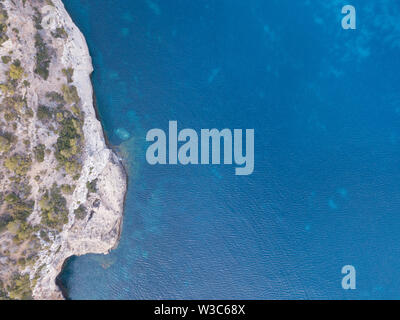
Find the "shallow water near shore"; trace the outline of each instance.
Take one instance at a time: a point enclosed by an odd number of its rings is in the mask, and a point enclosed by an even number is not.
[[[123,229],[119,246],[107,256],[92,255],[70,258],[60,278],[70,299],[155,299],[170,298],[205,299],[230,298],[253,299],[269,298],[296,299],[399,298],[400,278],[400,59],[400,5],[395,1],[352,1],[357,8],[359,25],[356,31],[342,30],[340,22],[342,1],[216,1],[158,1],[64,0],[65,6],[87,39],[94,65],[93,82],[99,114],[110,143],[117,148],[129,174],[129,187],[125,207]],[[251,176],[234,176],[234,166],[150,166],[145,161],[146,134],[152,127],[167,130],[169,120],[178,120],[178,129],[192,128],[199,132],[201,128],[255,128],[255,170]],[[350,264],[357,269],[357,289],[346,291],[341,288],[341,267]]]

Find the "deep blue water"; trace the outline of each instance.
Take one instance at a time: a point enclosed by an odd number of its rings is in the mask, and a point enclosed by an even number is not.
[[[100,115],[111,144],[118,147],[127,164],[129,175],[129,184],[122,237],[119,247],[108,256],[89,255],[71,259],[61,277],[71,299],[242,298],[246,299],[277,298],[400,298],[400,5],[398,1],[352,0],[357,12],[357,30],[342,30],[341,25],[341,8],[348,1],[238,0],[175,0],[171,1],[153,0],[118,1],[107,0],[64,0],[66,7],[86,37],[92,54],[95,69],[93,80]],[[151,128],[168,129],[168,120],[178,120],[178,128],[230,128],[255,128],[255,170],[251,176],[234,176],[234,166],[151,166],[145,161],[146,133]],[[349,263],[357,269],[357,289],[345,291],[341,287],[341,268]]]

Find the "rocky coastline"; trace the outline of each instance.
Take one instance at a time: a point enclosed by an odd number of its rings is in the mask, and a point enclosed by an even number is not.
[[[83,255],[89,253],[106,254],[117,245],[122,227],[123,206],[126,189],[126,179],[123,167],[119,159],[107,145],[100,122],[97,117],[93,100],[93,91],[90,76],[93,70],[90,54],[84,37],[72,20],[65,8],[61,0],[53,0],[56,9],[54,13],[55,20],[62,25],[68,34],[68,44],[65,49],[62,59],[65,65],[71,65],[74,69],[74,82],[81,100],[85,115],[85,124],[83,128],[85,136],[85,158],[82,177],[74,194],[70,217],[71,222],[67,225],[60,236],[59,242],[53,244],[51,252],[43,252],[43,260],[47,264],[42,272],[43,276],[39,278],[33,293],[34,299],[62,298],[61,292],[56,284],[56,278],[61,271],[65,260],[74,255]],[[97,178],[97,188],[101,201],[95,209],[93,205],[87,209],[92,214],[89,220],[82,223],[74,223],[73,209],[78,207],[78,202],[85,202],[86,192],[86,183]]]
[[[77,163],[74,174],[70,174],[70,165],[65,163],[66,169],[61,168],[60,160],[67,152],[62,150],[61,156],[54,151],[55,157],[50,151],[46,153],[45,161],[37,166],[46,166],[47,171],[41,170],[42,176],[34,181],[31,171],[35,170],[35,162],[27,177],[32,189],[28,199],[34,204],[27,223],[32,230],[29,240],[20,241],[20,246],[35,243],[36,252],[31,249],[35,256],[31,264],[24,264],[18,271],[20,276],[29,275],[32,299],[65,299],[56,283],[56,279],[68,258],[89,253],[106,254],[118,244],[122,226],[123,208],[127,185],[126,175],[121,161],[107,144],[103,129],[96,115],[91,77],[93,67],[86,40],[69,15],[61,0],[35,0],[30,3],[16,4],[10,1],[2,0],[4,7],[8,12],[8,20],[15,20],[15,24],[21,23],[18,10],[27,15],[32,13],[33,23],[38,31],[31,30],[33,26],[25,26],[26,30],[19,30],[18,37],[10,38],[2,44],[3,52],[15,50],[16,46],[25,46],[26,50],[20,50],[20,62],[25,68],[24,78],[31,84],[25,93],[27,103],[26,108],[33,109],[34,119],[27,125],[30,129],[24,128],[24,133],[34,138],[50,149],[61,144],[59,132],[63,132],[63,128],[48,129],[50,121],[43,125],[35,119],[38,115],[45,91],[62,86],[65,101],[69,101],[70,96],[75,97],[75,101],[50,117],[62,124],[71,117],[72,124],[83,123],[76,130],[82,133],[80,148],[74,148],[77,139],[73,139],[73,147],[68,148],[68,157],[74,151],[72,159]],[[42,221],[52,212],[44,205],[52,191],[45,190],[46,186],[68,186],[73,184],[73,190],[58,197],[64,198],[66,216],[62,225],[46,224]],[[35,64],[35,55],[29,52],[29,48],[38,47],[34,32],[41,35],[51,52],[51,62],[48,68],[48,77],[43,81],[28,67]],[[10,297],[20,298],[17,280],[13,282],[8,279],[10,284],[3,286],[15,292]],[[8,239],[15,241],[9,227],[3,237],[4,247],[13,245]],[[8,256],[4,256],[4,265],[12,263],[14,248]],[[2,211],[5,216],[12,205],[5,203]],[[60,76],[63,72],[67,76],[68,84],[63,84]],[[7,195],[14,191],[4,186],[2,192]],[[5,270],[1,275],[7,282],[7,274]],[[9,273],[17,272],[10,267]],[[48,39],[46,35],[52,35],[52,39]],[[5,175],[10,175],[9,171],[5,171]],[[0,249],[2,239],[0,234]]]

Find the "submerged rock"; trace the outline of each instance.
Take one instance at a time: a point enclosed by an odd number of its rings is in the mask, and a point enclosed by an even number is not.
[[[131,136],[130,134],[126,129],[122,128],[119,128],[115,130],[115,134],[122,140],[128,140]]]

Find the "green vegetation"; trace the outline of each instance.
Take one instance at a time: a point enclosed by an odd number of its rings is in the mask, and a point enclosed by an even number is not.
[[[7,31],[7,26],[8,14],[2,3],[0,3],[0,46],[9,39],[6,33]]]
[[[62,116],[58,117],[60,125],[59,132],[59,136],[56,143],[55,148],[55,156],[61,166],[65,168],[66,172],[72,176],[80,172],[81,168],[79,161],[79,154],[83,142],[83,138],[82,125],[80,120],[73,117],[69,111],[65,111]]]
[[[73,81],[72,76],[73,78],[74,70],[74,69],[70,67],[71,68],[66,69],[62,69],[63,74],[66,76],[67,80],[68,83],[72,83]]]
[[[30,143],[31,144],[29,139],[25,139],[24,138],[23,143],[28,149],[30,147]]]
[[[40,121],[46,121],[51,120],[53,115],[49,108],[43,105],[40,105],[38,108],[37,112],[37,116]]]
[[[88,183],[86,185],[89,193],[96,193],[97,191],[97,183],[98,179],[95,179],[90,182],[86,182]]]
[[[39,202],[41,209],[42,223],[51,228],[61,231],[63,225],[68,222],[68,211],[66,205],[66,199],[62,195],[58,186],[54,184],[50,190],[47,190]]]
[[[34,201],[30,200],[26,201],[22,200],[16,193],[10,193],[4,198],[7,206],[8,215],[3,218],[2,219],[1,225],[4,232],[4,226],[12,234],[14,235],[13,241],[16,243],[20,243],[32,237],[34,231],[30,224],[26,221],[30,214],[32,213],[34,205]]]
[[[14,243],[19,244],[28,239],[30,239],[34,231],[30,224],[26,222],[23,222],[19,220],[15,220],[10,222],[7,226],[8,231],[16,235],[13,239]]]
[[[4,98],[3,102],[4,106],[6,106],[9,111],[12,111],[21,112],[24,106],[25,107],[27,104],[27,100],[21,96],[19,95],[15,95],[13,96],[8,96]]]
[[[1,215],[0,216],[0,233],[6,230],[8,223],[12,221],[13,219],[11,215],[9,214],[3,214]]]
[[[47,232],[42,229],[41,231],[40,229],[40,235],[41,239],[42,239],[47,242],[51,241],[50,240],[50,239]]]
[[[69,104],[77,104],[81,101],[80,100],[76,87],[72,85],[73,86],[69,86],[65,84],[64,84],[61,89],[64,97],[64,100]]]
[[[67,33],[63,27],[57,27],[55,32],[51,32],[51,33],[54,38],[60,38],[64,39],[68,38],[68,34]]]
[[[8,152],[10,150],[11,146],[11,144],[9,140],[2,136],[0,136],[0,152]]]
[[[24,257],[20,257],[17,262],[18,265],[22,267],[25,267],[26,263],[26,259]]]
[[[18,154],[14,154],[14,155],[8,158],[4,161],[4,166],[9,170],[13,172],[18,175],[25,175],[30,169],[32,162],[30,156]]]
[[[0,84],[0,89],[4,96],[0,109],[5,111],[4,118],[7,122],[11,122],[18,119],[22,112],[25,107],[27,107],[27,99],[20,95],[15,93],[17,89],[19,80],[21,80],[24,75],[24,71],[19,60],[15,60],[10,66],[6,73],[8,79],[9,80],[5,83]],[[0,145],[0,149],[4,150],[5,147],[7,150],[7,141],[1,138]],[[15,130],[16,128],[16,124],[13,124]]]
[[[82,204],[76,209],[75,209],[74,213],[76,218],[79,220],[83,220],[86,216],[87,215],[87,211],[86,207]]]
[[[45,154],[45,145],[43,144],[38,144],[34,149],[34,153],[36,161],[41,162],[45,161],[44,160]]]
[[[21,66],[21,64],[19,60],[15,60],[11,65],[7,74],[11,80],[20,80],[22,77],[24,73],[24,69]]]
[[[75,185],[72,185],[65,184],[61,185],[61,190],[64,194],[69,195],[73,194],[73,193],[75,189]]]
[[[6,300],[8,297],[6,290],[5,290],[3,281],[0,278],[0,300]]]
[[[4,84],[0,84],[0,89],[3,93],[6,96],[13,95],[15,92],[15,88],[14,84],[11,81]]]
[[[0,45],[1,45],[9,39],[7,35],[6,36],[7,29],[7,25],[2,23],[0,23]]]
[[[64,96],[59,93],[54,91],[51,92],[47,92],[46,94],[46,98],[48,98],[50,102],[54,102],[61,106],[65,104]]]
[[[23,177],[15,176],[9,178],[13,181],[12,182],[11,188],[15,191],[14,192],[19,195],[20,198],[22,198],[26,199],[30,197],[32,188],[31,187],[28,181],[27,177]]]
[[[7,209],[13,220],[14,221],[16,220],[24,223],[31,213],[32,213],[34,205],[34,201],[30,200],[26,201],[23,201],[19,196],[14,193],[10,193],[5,197],[5,201],[7,204]]]
[[[22,111],[23,107],[27,106],[27,99],[20,95],[16,94],[17,87],[19,82],[23,77],[25,72],[24,71],[19,60],[15,60],[10,66],[6,72],[7,78],[7,82],[0,84],[0,89],[5,96],[1,105],[1,108],[3,108],[10,113],[7,120],[9,119],[13,120],[18,116],[10,114]],[[2,59],[6,62],[9,60],[3,56]]]
[[[1,58],[3,63],[6,64],[7,64],[11,61],[11,57],[9,56],[2,56]]]
[[[82,115],[81,114],[80,108],[78,107],[76,106],[78,105],[73,105],[71,108],[72,113],[77,117],[81,118]]]
[[[11,122],[17,119],[17,115],[16,114],[12,112],[9,112],[4,115],[4,119],[8,122]]]
[[[28,107],[26,107],[25,112],[26,116],[29,118],[33,118],[34,114],[32,109]]]
[[[17,139],[12,133],[6,132],[0,134],[0,152],[8,152],[11,148],[13,144],[17,142]]]
[[[59,136],[55,145],[55,156],[61,167],[70,175],[74,177],[80,173],[81,167],[79,156],[83,143],[83,134],[82,130],[83,120],[77,105],[80,101],[79,95],[75,86],[71,86],[64,84],[61,88],[63,95],[56,92],[47,92],[46,97],[52,102],[56,102],[58,106],[57,112],[53,113],[50,111],[48,107],[42,106],[38,108],[38,118],[42,120],[50,120],[55,114],[55,118],[59,126],[57,131]],[[73,113],[60,107],[65,104],[63,103],[74,104],[71,108]],[[66,77],[72,77],[73,69],[72,68],[65,70]]]
[[[56,114],[56,118],[57,122],[62,122],[64,118],[63,113],[61,112],[57,112]]]
[[[41,30],[42,28],[42,24],[41,26],[42,20],[42,16],[40,12],[37,8],[34,8],[35,15],[34,13],[33,18],[33,20],[35,24],[35,28],[38,30]]]
[[[11,299],[18,300],[28,300],[32,299],[32,292],[31,285],[29,277],[29,274],[21,275],[23,274],[17,274],[13,277],[11,285],[7,288],[8,294]]]
[[[42,38],[39,33],[36,33],[35,38],[35,46],[37,51],[36,58],[36,67],[34,71],[34,72],[40,76],[46,81],[49,75],[49,67],[51,59],[46,44]]]
[[[37,30],[30,34],[35,44],[36,56],[32,56],[33,66],[25,65],[25,59],[13,60],[25,53],[24,49],[3,50],[0,63],[3,81],[0,85],[1,102],[0,107],[0,154],[3,167],[0,176],[5,191],[0,193],[0,229],[4,242],[0,252],[0,256],[8,257],[10,268],[5,270],[0,278],[0,300],[4,298],[19,299],[31,299],[33,287],[38,278],[39,271],[30,281],[29,275],[22,273],[38,259],[36,253],[41,249],[48,248],[53,238],[68,221],[69,208],[66,203],[77,187],[71,178],[78,179],[82,169],[81,154],[84,143],[83,127],[83,114],[77,88],[73,85],[74,69],[67,66],[62,70],[58,70],[54,77],[62,78],[64,85],[55,91],[47,92],[45,98],[43,89],[47,86],[44,80],[53,79],[53,74],[49,74],[52,56],[59,53],[53,50],[51,43],[64,42],[46,37],[43,29],[47,20],[50,28],[51,20],[44,17],[45,9],[40,8],[45,4],[54,6],[52,0],[40,0],[36,2],[11,0],[7,7],[16,15],[23,5],[28,7],[33,6],[33,22]],[[0,45],[8,39],[7,32],[11,39],[24,44],[23,33],[20,22],[8,17],[3,0],[0,0]],[[48,176],[54,168],[36,164],[53,159],[53,153],[58,163],[57,169],[63,169],[57,174],[63,182],[46,185]],[[76,219],[84,219],[89,213],[84,205],[80,205],[75,211]],[[61,27],[53,29],[52,35],[56,38],[68,38],[66,30]],[[37,83],[31,85],[28,80],[28,71],[34,69],[36,79],[43,87],[39,88]],[[33,106],[28,106],[28,100],[33,91],[38,95],[34,97]],[[33,208],[39,212],[40,216],[31,221]],[[95,182],[88,185],[90,190],[96,190]],[[27,8],[23,14],[27,14],[31,8]],[[37,223],[37,218],[41,219],[41,223]],[[39,107],[34,106],[39,101]],[[54,145],[48,145],[49,140]],[[18,26],[11,24],[17,22]],[[30,86],[32,90],[26,90]]]

